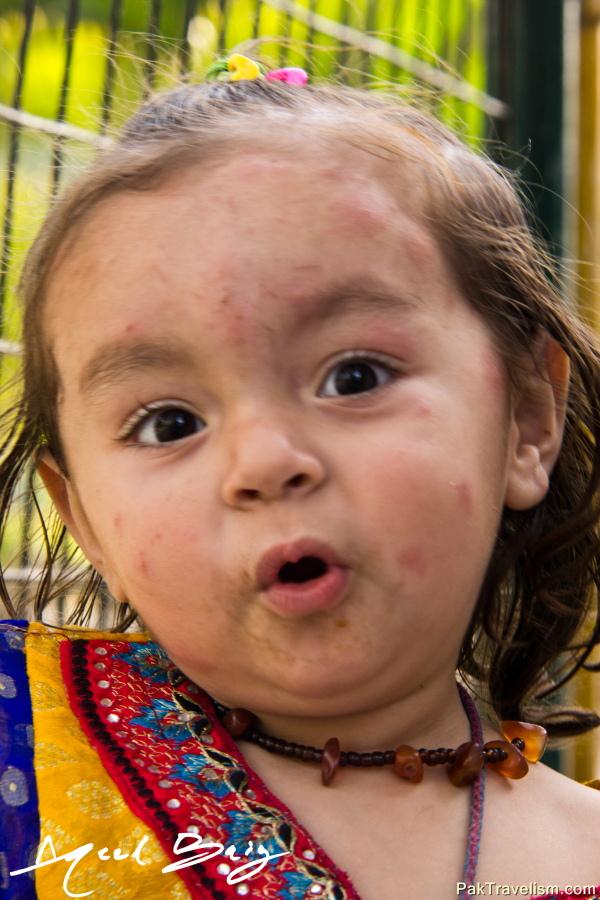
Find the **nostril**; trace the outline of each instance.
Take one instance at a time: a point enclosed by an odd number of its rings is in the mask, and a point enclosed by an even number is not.
[[[301,583],[322,576],[327,570],[327,564],[323,562],[320,558],[308,556],[301,558],[297,563],[287,563],[283,565],[279,572],[278,579],[284,583]]]
[[[305,480],[305,476],[302,472],[290,478],[288,483],[290,486],[295,487],[299,486],[303,484]]]

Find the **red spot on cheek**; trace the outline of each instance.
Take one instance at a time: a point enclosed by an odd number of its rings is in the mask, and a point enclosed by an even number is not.
[[[137,566],[138,570],[142,575],[147,576],[149,572],[149,567],[148,562],[144,553],[140,552],[137,558]]]
[[[115,530],[119,530],[122,523],[122,518],[121,514],[118,513],[114,516],[113,521],[113,525],[115,529]]]
[[[158,531],[156,532],[155,532],[152,538],[152,542],[155,543],[159,543],[163,538],[163,533],[162,531]]]
[[[485,386],[486,392],[492,392],[494,396],[500,396],[506,391],[507,385],[507,378],[500,360],[492,351],[485,353],[481,361],[481,369],[482,381]]]
[[[471,513],[473,507],[472,492],[468,483],[462,481],[453,484],[461,509],[467,514]]]
[[[398,561],[403,569],[413,573],[418,576],[424,576],[427,567],[423,551],[418,545],[410,545],[402,550],[398,557]]]

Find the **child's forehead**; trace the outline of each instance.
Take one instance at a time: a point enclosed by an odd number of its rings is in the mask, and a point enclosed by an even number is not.
[[[420,272],[429,270],[440,255],[432,235],[420,220],[416,189],[399,199],[380,174],[381,165],[363,154],[349,153],[321,160],[315,153],[278,153],[268,149],[235,154],[207,168],[199,164],[188,166],[149,191],[121,191],[98,203],[76,233],[50,281],[47,300],[50,319],[67,313],[72,324],[82,297],[108,319],[126,308],[130,298],[138,295],[143,284],[146,317],[162,318],[173,292],[181,290],[202,300],[213,297],[213,315],[222,317],[227,307],[252,318],[266,296],[271,309],[278,296],[283,306],[307,306],[332,279],[345,282],[376,274],[392,283],[401,268],[405,292],[416,291]]]
[[[404,217],[420,218],[422,203],[421,192],[414,179],[406,178],[400,190],[389,165],[363,152],[343,147],[327,158],[303,147],[281,151],[267,148],[255,151],[246,149],[208,163],[192,163],[170,173],[160,184],[143,191],[119,190],[108,195],[89,209],[65,242],[59,264],[86,254],[88,266],[96,259],[100,265],[109,258],[112,265],[126,265],[137,238],[141,250],[149,230],[165,239],[178,230],[184,217],[189,231],[188,237],[200,247],[214,236],[217,228],[225,223],[230,231],[229,249],[237,254],[247,244],[256,244],[257,232],[275,247],[283,224],[298,223],[295,246],[308,242],[311,233],[318,235],[319,245],[329,237],[334,244],[343,234],[360,238],[393,232],[395,223]]]

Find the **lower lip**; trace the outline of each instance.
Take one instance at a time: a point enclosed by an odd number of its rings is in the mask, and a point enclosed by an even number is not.
[[[349,578],[348,569],[340,566],[331,566],[325,574],[316,579],[303,583],[276,583],[262,593],[265,603],[270,609],[287,618],[298,618],[335,607],[341,600]]]

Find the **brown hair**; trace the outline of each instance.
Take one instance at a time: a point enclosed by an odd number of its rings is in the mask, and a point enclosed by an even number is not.
[[[426,196],[424,213],[454,268],[466,297],[486,320],[511,379],[518,384],[523,358],[532,352],[535,335],[543,328],[562,346],[570,358],[572,375],[563,445],[544,501],[527,511],[504,510],[499,533],[458,663],[461,673],[481,686],[499,718],[543,720],[552,734],[582,733],[600,723],[594,714],[539,703],[589,662],[590,652],[600,639],[599,586],[598,486],[600,475],[600,354],[597,340],[560,297],[551,263],[532,234],[513,177],[484,156],[466,147],[455,135],[426,112],[387,95],[336,86],[291,87],[259,80],[180,87],[148,101],[127,124],[114,146],[103,153],[88,173],[74,184],[57,200],[28,256],[20,284],[24,308],[24,374],[21,401],[8,417],[0,462],[0,510],[2,535],[20,482],[44,443],[67,472],[57,425],[58,373],[41,327],[45,288],[54,261],[73,237],[73,226],[101,200],[123,189],[148,190],[182,166],[199,162],[211,164],[250,140],[294,141],[289,132],[303,128],[312,141],[333,138],[384,158],[391,168],[403,159],[421,173]],[[35,598],[36,617],[68,584],[70,554],[65,552],[65,528],[46,524],[41,515],[47,553]],[[81,587],[75,620],[86,622],[102,581],[92,569]],[[121,629],[135,620],[135,611],[120,604],[115,626]],[[0,588],[10,613],[16,614],[3,579]],[[35,494],[32,474],[28,488]]]

